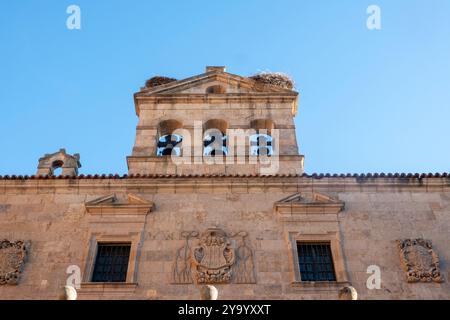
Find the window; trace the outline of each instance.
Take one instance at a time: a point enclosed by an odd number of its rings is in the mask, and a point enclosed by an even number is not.
[[[129,261],[131,245],[130,243],[99,243],[98,246],[94,269],[92,277],[92,282],[126,282]]]
[[[301,281],[336,281],[336,277],[333,262],[330,243],[312,243],[298,242],[297,245],[298,258],[300,270]]]
[[[211,119],[206,121],[203,127],[204,133],[203,144],[204,148],[203,155],[209,157],[222,156],[226,156],[228,153],[227,143],[227,139],[228,139],[226,134],[228,129],[228,123],[221,119]]]
[[[172,119],[161,121],[158,125],[158,135],[157,148],[156,152],[159,157],[172,155],[177,156],[181,156],[181,151],[182,135],[178,134],[177,130],[182,129],[183,125],[180,121]]]

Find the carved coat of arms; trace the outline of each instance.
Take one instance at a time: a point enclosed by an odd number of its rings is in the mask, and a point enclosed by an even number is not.
[[[406,272],[408,282],[442,282],[443,278],[441,275],[438,256],[432,247],[432,243],[430,240],[418,239],[405,239],[398,241],[398,246],[400,250],[400,255],[403,266]]]
[[[7,240],[2,240],[0,243],[0,285],[11,284],[17,284],[19,276],[22,270],[22,267],[25,261],[26,253],[26,244],[22,241],[11,242]]]
[[[219,229],[210,229],[202,234],[199,244],[194,250],[194,255],[193,264],[196,271],[196,280],[198,284],[213,283],[228,283],[231,279],[231,268],[235,260],[235,255],[225,232]]]
[[[187,232],[183,232],[181,236],[185,238],[185,245],[177,251],[173,268],[172,283],[179,284],[191,283],[194,281],[199,284],[213,284],[228,283],[233,281],[237,283],[256,283],[256,278],[254,274],[253,252],[247,245],[245,240],[247,233],[241,232],[231,237],[226,234],[223,230],[216,228],[211,228],[200,234],[195,231]],[[236,240],[232,238],[241,238],[240,243],[236,246]],[[194,242],[193,246],[190,242]]]

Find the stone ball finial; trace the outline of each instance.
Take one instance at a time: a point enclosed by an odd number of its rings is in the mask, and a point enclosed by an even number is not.
[[[65,287],[61,288],[59,298],[61,300],[77,300],[77,292],[75,288],[71,286],[63,286]]]
[[[217,288],[211,285],[205,285],[200,288],[200,299],[203,300],[217,300],[218,296],[218,292]]]
[[[341,288],[339,291],[339,300],[356,300],[358,299],[358,295],[356,290],[354,287],[350,286],[348,286]]]

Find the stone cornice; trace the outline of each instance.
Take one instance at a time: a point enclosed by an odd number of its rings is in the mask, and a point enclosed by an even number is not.
[[[264,102],[270,99],[279,99],[276,101],[284,100],[284,102],[289,102],[296,99],[298,96],[298,92],[259,92],[253,93],[238,93],[216,94],[212,95],[208,94],[183,93],[171,94],[157,94],[149,96],[137,96],[135,100],[143,100],[158,103],[164,103],[164,100],[171,102],[177,99],[183,102],[190,102],[192,103],[200,101],[207,103],[213,101],[214,103],[219,102],[227,103],[228,102],[235,101],[239,102],[243,100],[248,100],[253,102],[259,100]]]
[[[158,125],[137,125],[135,130],[156,130],[158,129]],[[295,129],[295,125],[275,125],[275,129],[285,129],[283,130],[290,129]],[[243,126],[237,125],[231,125],[230,124],[229,129],[251,129],[250,125]],[[194,129],[194,126],[192,125],[183,124],[183,128],[186,129]]]
[[[121,297],[125,295],[132,295],[136,290],[138,286],[138,283],[118,282],[114,283],[96,282],[89,282],[85,283],[81,283],[81,287],[78,293],[78,299],[83,300],[86,298],[94,297],[98,299],[99,296],[105,296],[110,298],[115,296]]]
[[[247,155],[243,156],[233,155],[235,156],[224,156],[220,164],[232,166],[238,164],[256,164],[260,163],[260,162],[257,156],[251,156]],[[174,164],[172,160],[171,156],[163,156],[149,155],[147,156],[127,156],[127,162],[148,162],[167,163]],[[279,161],[300,161],[304,159],[304,155],[295,154],[289,155],[284,154],[282,155],[278,155]],[[196,156],[192,155],[189,157],[180,157],[180,159],[189,159],[192,164],[204,164],[205,160],[205,156]],[[186,176],[196,176],[191,174]],[[240,175],[244,177],[249,175]],[[219,174],[211,175],[212,176],[216,176]],[[233,176],[231,175],[222,175],[225,176]],[[227,163],[228,160],[231,163]],[[283,174],[278,176],[284,176]],[[207,175],[204,176],[207,177]]]
[[[250,103],[268,103],[272,104],[273,108],[277,108],[276,104],[283,103],[292,103],[292,114],[295,115],[298,110],[298,93],[294,92],[285,92],[281,93],[234,93],[209,95],[205,94],[164,94],[148,96],[135,96],[135,107],[136,115],[139,116],[141,108],[141,101],[151,105],[168,104],[229,104],[233,103],[237,104]]]
[[[251,193],[267,190],[278,189],[284,192],[301,192],[305,191],[318,192],[409,192],[450,192],[450,177],[446,174],[437,176],[400,176],[371,177],[359,175],[355,177],[351,176],[324,177],[320,176],[296,175],[264,176],[240,175],[231,176],[219,175],[201,175],[177,176],[173,175],[119,176],[86,176],[53,178],[45,177],[30,177],[0,178],[0,194],[33,193],[37,194],[60,193],[78,193],[93,192],[97,194],[120,192],[132,192],[136,193],[145,192],[196,192],[203,193],[226,192]]]

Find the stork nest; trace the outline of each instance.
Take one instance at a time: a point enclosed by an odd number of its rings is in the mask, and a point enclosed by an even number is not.
[[[259,83],[261,83],[267,85],[271,85],[291,90],[294,86],[294,82],[292,78],[289,76],[283,73],[276,72],[276,73],[267,72],[263,72],[249,77],[251,79]]]
[[[148,88],[150,88],[176,81],[178,80],[173,78],[160,76],[155,76],[146,81],[145,86]]]

